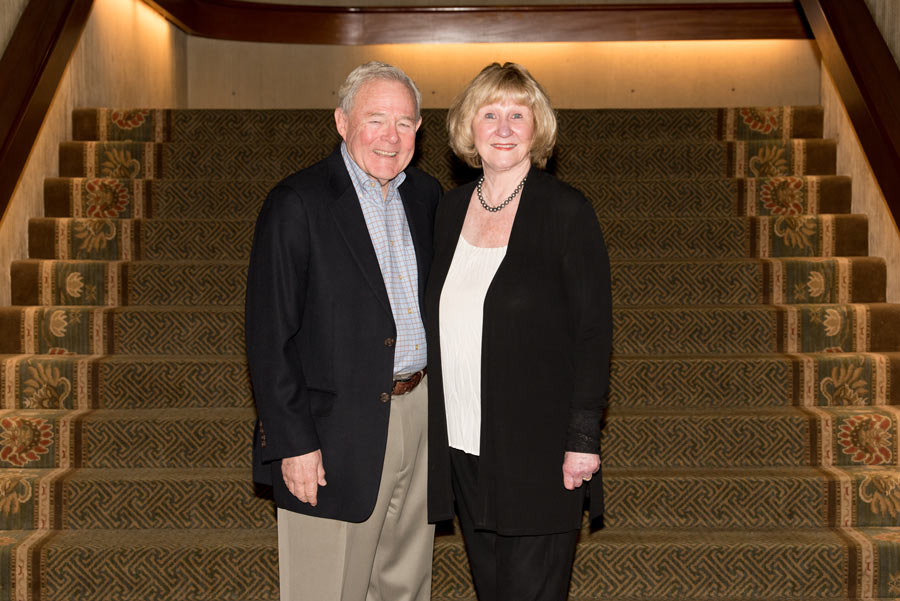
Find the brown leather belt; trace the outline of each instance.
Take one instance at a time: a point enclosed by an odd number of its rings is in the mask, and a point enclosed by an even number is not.
[[[392,395],[405,395],[415,389],[425,376],[427,368],[414,373],[404,379],[397,379],[393,381]]]

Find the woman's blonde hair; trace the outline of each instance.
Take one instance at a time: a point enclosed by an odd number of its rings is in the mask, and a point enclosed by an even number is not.
[[[457,156],[473,167],[481,167],[481,159],[475,147],[472,126],[475,115],[481,107],[507,98],[532,110],[534,121],[534,132],[530,154],[531,162],[542,169],[553,152],[557,133],[557,120],[547,95],[543,88],[524,67],[515,63],[507,62],[502,65],[493,63],[484,68],[454,100],[448,112],[447,121],[450,146]]]

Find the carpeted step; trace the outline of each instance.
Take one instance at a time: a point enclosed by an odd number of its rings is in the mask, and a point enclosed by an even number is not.
[[[248,370],[244,355],[216,355],[203,356],[132,356],[120,355],[100,356],[78,355],[0,355],[0,390],[4,391],[3,407],[25,409],[123,409],[252,407],[253,403]]]
[[[626,530],[609,528],[601,530],[581,539],[578,545],[569,596],[570,601],[631,600],[688,600],[721,601],[726,599],[803,601],[815,599],[894,598],[891,588],[898,537],[897,530],[888,528],[842,529],[802,529],[740,532],[708,530]],[[433,599],[474,599],[460,538],[454,536],[436,538],[435,549]]]
[[[65,468],[177,468],[185,470],[199,468],[248,468],[255,412],[249,408],[216,408],[176,409],[161,409],[97,410],[93,411],[27,410],[6,411],[0,417],[0,429],[3,439],[0,459],[7,467],[34,469]]]
[[[611,363],[609,406],[624,409],[656,408],[675,410],[687,409],[768,408],[791,406],[821,407],[900,405],[900,387],[892,386],[900,375],[900,353],[872,354],[817,353],[819,354],[761,355],[629,356],[615,355]]]
[[[692,353],[717,353],[734,354],[784,352],[879,352],[900,350],[900,306],[884,304],[854,305],[798,305],[739,307],[682,307],[645,309],[621,308],[614,311],[614,348],[621,354],[665,355]],[[241,308],[107,308],[26,307],[22,308],[0,308],[0,353],[15,354],[21,353],[138,354],[205,354],[214,349],[227,354],[243,353],[243,312]]]
[[[131,530],[125,536],[121,530],[15,531],[0,531],[1,554],[17,561],[13,586],[18,590],[34,582],[34,595],[27,598],[48,601],[107,599],[123,601],[278,601],[277,544],[275,531],[266,529],[197,529],[177,531],[165,530]]]
[[[614,356],[611,366],[610,406],[619,408],[704,409],[785,407],[789,406],[865,406],[900,405],[900,387],[891,385],[900,378],[900,353],[874,354],[809,354],[738,356],[676,356],[666,357]],[[0,390],[4,390],[3,407],[9,409],[136,409],[210,407],[252,407],[252,397],[246,361],[243,356],[158,356],[0,355]]]
[[[612,468],[745,468],[821,466],[898,466],[897,439],[900,410],[892,406],[869,407],[734,409],[687,411],[610,409],[602,440],[605,466]],[[0,415],[0,429],[5,440],[0,458],[9,467],[34,468],[73,467],[100,468],[217,468],[250,466],[250,443],[256,413],[250,408],[199,408],[195,409],[96,410],[92,411],[10,410]]]
[[[705,354],[715,353],[732,354],[795,352],[890,352],[900,350],[900,305],[875,303],[807,305],[615,308],[613,346],[618,354],[661,355]],[[172,308],[140,307],[102,308],[33,307],[0,307],[0,354],[41,353],[181,355],[219,353],[240,355],[244,352],[242,307],[212,307]]]
[[[293,143],[299,140],[314,142],[336,136],[332,109],[286,110],[111,109],[106,108],[82,108],[73,110],[73,139],[80,141],[105,141],[124,140],[166,142],[175,141],[199,141],[240,143],[250,139]],[[815,106],[769,107],[658,109],[557,109],[560,143],[601,139],[715,139],[726,140],[768,138],[814,138],[823,136],[823,108]],[[422,109],[422,133],[444,132],[447,113],[446,109]]]
[[[591,199],[599,217],[691,216],[700,217],[747,215],[776,215],[835,213],[850,213],[850,178],[843,176],[789,176],[769,178],[735,178],[663,180],[609,180],[581,176],[567,180]],[[44,186],[44,214],[48,217],[79,217],[191,219],[255,219],[262,201],[277,180],[171,180],[75,178],[46,178]]]
[[[849,213],[851,208],[850,179],[844,176],[831,175],[817,176],[791,176],[731,178],[651,179],[602,179],[584,174],[566,179],[568,183],[583,192],[592,202],[599,218],[646,217],[703,217],[745,215],[775,216],[805,214]]]
[[[818,468],[801,467],[773,469],[608,468],[603,472],[606,503],[603,524],[604,529],[701,528],[728,530],[810,528],[900,526],[900,515],[894,508],[898,478],[893,468],[872,467]],[[5,490],[16,492],[8,498],[11,511],[0,515],[0,529],[102,529],[275,528],[275,510],[267,490],[254,487],[248,468],[197,468],[89,469],[62,470],[21,470],[0,475]],[[589,533],[587,520],[583,534]]]
[[[704,528],[720,530],[757,530],[878,526],[900,527],[900,514],[896,507],[900,494],[897,490],[900,480],[895,467],[854,467],[836,468],[769,468],[757,469],[607,468],[603,472],[605,499],[604,529],[653,529]]]
[[[615,219],[599,219],[611,258],[659,259],[690,258],[719,259],[753,257],[832,256],[859,256],[867,254],[868,242],[867,238],[868,226],[867,218],[862,215],[799,215],[788,217],[677,218]]]
[[[16,492],[6,498],[11,511],[0,513],[0,529],[51,529],[66,530],[115,528],[132,531],[139,529],[241,528],[275,528],[275,508],[269,496],[259,494],[252,481],[249,468],[150,469],[120,469],[18,470],[14,473],[0,473],[3,490]]]
[[[817,139],[803,140],[802,139],[742,142],[662,141],[635,141],[559,146],[547,168],[563,180],[591,174],[602,174],[603,179],[628,178],[648,179],[698,177],[756,177],[818,175],[835,174],[835,141]],[[164,143],[114,142],[63,142],[60,146],[59,174],[63,177],[173,179],[279,179],[296,171],[301,166],[311,164],[326,155],[330,147],[297,144],[281,145],[265,142],[239,145],[187,142]],[[461,169],[459,160],[443,154],[420,155],[414,164],[446,184],[472,181],[475,172],[470,169]]]
[[[824,529],[753,532],[694,530],[602,530],[580,540],[569,598],[588,599],[740,599],[891,597],[892,558],[896,553],[896,530],[887,528]],[[3,556],[21,558],[17,582],[29,582],[31,574],[43,573],[39,598],[48,600],[85,598],[99,590],[121,601],[170,600],[174,601],[277,600],[277,545],[274,530],[138,530],[125,537],[117,530],[1,532]],[[435,540],[433,598],[473,599],[460,537],[449,536]]]
[[[600,219],[611,258],[666,259],[691,257],[712,259],[762,257],[860,256],[867,254],[868,221],[865,215],[799,215],[787,217]],[[29,254],[30,258],[85,260],[246,260],[250,253],[254,224],[253,220],[237,220],[37,218],[29,221]]]
[[[167,262],[131,261],[127,262],[27,260],[12,262],[12,305],[65,305],[136,306],[235,306],[244,304],[247,273],[247,261]]]
[[[614,311],[613,319],[614,325],[613,347],[619,355],[659,355],[712,354],[739,355],[790,352],[890,352],[900,350],[900,305],[885,304],[823,305],[737,306],[646,308],[620,308]]]
[[[613,408],[609,410],[602,440],[603,459],[605,467],[638,468],[777,468],[809,466],[844,467],[881,466],[896,467],[899,459],[895,443],[900,410],[892,406],[862,408],[825,408],[711,409],[702,411],[646,410]]]
[[[134,260],[247,261],[250,252],[254,225],[253,220],[121,219],[93,219],[37,218],[29,221],[29,254],[30,258],[88,260]]]
[[[110,354],[135,355],[206,355],[216,353],[241,356],[244,352],[242,307],[161,308],[145,307],[141,308],[23,307],[0,307],[0,354],[20,354],[24,353],[57,354],[72,353],[89,355]]]
[[[677,260],[663,261],[613,260],[611,265],[613,306],[752,304],[784,303],[883,302],[885,298],[886,267],[883,260],[869,257],[827,259],[707,260]]]
[[[886,267],[881,258],[856,257],[829,259],[755,259],[711,261],[688,260],[653,261],[617,260],[612,261],[613,305],[688,305],[829,302],[884,302]],[[12,304],[17,305],[107,305],[227,306],[244,304],[247,268],[244,261],[199,262],[143,261],[118,262],[34,260],[12,262]]]

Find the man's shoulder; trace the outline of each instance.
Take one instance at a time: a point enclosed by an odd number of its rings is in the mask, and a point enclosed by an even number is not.
[[[442,192],[442,187],[438,180],[429,174],[415,167],[409,166],[404,171],[406,175],[406,179],[401,186],[401,190],[411,189],[415,189],[416,193],[423,195],[427,199],[436,201]]]
[[[335,156],[331,155],[284,178],[273,187],[272,194],[292,192],[300,198],[320,198],[323,192],[331,190],[338,169],[343,167],[342,163],[334,161]],[[348,182],[350,177],[345,175]]]

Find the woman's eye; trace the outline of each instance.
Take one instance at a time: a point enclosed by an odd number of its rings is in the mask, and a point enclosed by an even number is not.
[[[494,119],[495,117],[494,113],[492,113],[488,112],[490,113],[485,113],[484,116],[485,119]]]

